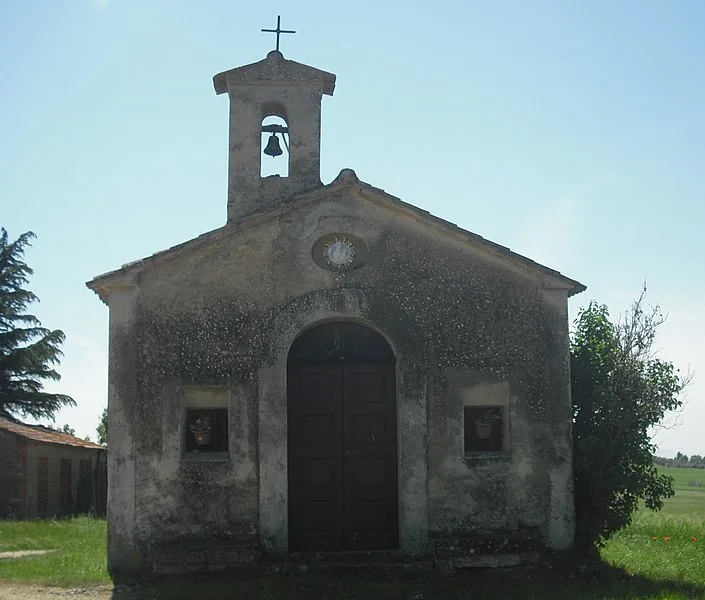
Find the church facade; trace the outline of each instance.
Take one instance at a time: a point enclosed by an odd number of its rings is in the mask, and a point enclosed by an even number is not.
[[[561,551],[572,546],[574,524],[567,298],[586,289],[580,283],[432,215],[359,180],[353,170],[345,169],[327,186],[320,182],[321,96],[334,94],[335,75],[288,60],[275,50],[262,61],[215,75],[215,91],[230,98],[228,221],[224,227],[94,279],[87,284],[109,307],[109,567],[115,573],[223,568],[266,561],[305,561],[378,552],[395,560],[423,560],[450,567],[530,561],[542,547]],[[263,131],[269,153],[280,153],[279,138],[287,145],[287,177],[261,175]],[[285,125],[262,124],[272,115]]]

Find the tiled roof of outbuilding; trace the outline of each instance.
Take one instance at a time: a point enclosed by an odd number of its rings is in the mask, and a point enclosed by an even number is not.
[[[74,436],[39,425],[30,425],[14,421],[0,417],[0,429],[10,432],[30,440],[85,448],[104,449],[101,445],[83,440]]]

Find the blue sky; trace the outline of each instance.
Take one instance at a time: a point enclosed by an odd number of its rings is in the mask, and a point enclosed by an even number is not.
[[[470,1],[337,3],[328,1],[270,2],[123,0],[25,0],[0,4],[0,220],[13,238],[30,228],[39,236],[26,257],[36,273],[30,286],[41,299],[34,311],[47,326],[67,333],[60,389],[77,399],[79,407],[62,411],[57,420],[95,438],[95,426],[107,396],[107,309],[83,284],[94,276],[221,226],[225,222],[227,182],[227,99],[214,93],[211,77],[218,72],[263,58],[274,45],[274,37],[259,30],[274,27],[279,13],[284,27],[298,32],[282,38],[282,52],[288,58],[338,74],[335,96],[323,98],[322,180],[329,183],[343,167],[354,168],[361,179],[585,283],[589,290],[571,300],[571,314],[593,299],[608,305],[615,317],[632,302],[646,279],[650,299],[669,315],[659,337],[660,356],[697,373],[687,393],[685,409],[656,435],[662,454],[705,453],[702,431],[705,423],[705,265],[705,183],[705,37],[705,3],[697,1],[474,2]]]

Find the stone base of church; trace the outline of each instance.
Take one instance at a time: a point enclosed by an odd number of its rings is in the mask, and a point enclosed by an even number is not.
[[[186,542],[179,542],[160,545],[152,551],[152,570],[154,574],[174,574],[208,572],[244,569],[256,569],[262,558],[258,537],[250,536],[236,540],[194,540]]]
[[[537,564],[540,559],[540,550],[531,538],[513,538],[505,536],[492,536],[465,538],[457,537],[432,539],[430,553],[423,555],[411,555],[398,551],[340,552],[330,553],[295,553],[284,555],[270,556],[262,553],[257,539],[253,537],[234,540],[201,540],[161,545],[152,552],[152,569],[154,574],[162,575],[205,572],[232,571],[245,574],[272,573],[314,573],[335,571],[352,572],[376,572],[395,571],[412,574],[434,570],[446,572],[469,568],[501,568]]]
[[[433,567],[433,559],[429,556],[410,556],[399,551],[371,551],[365,552],[307,553],[295,553],[282,557],[270,558],[263,561],[262,567],[265,572],[276,573],[290,573],[303,574],[333,572],[400,572],[413,574],[427,571]]]
[[[497,534],[462,536],[442,536],[437,534],[431,536],[431,541],[435,567],[441,570],[452,570],[467,568],[496,568],[535,564],[540,561],[540,547],[534,536],[526,533],[509,533],[505,535]]]
[[[540,557],[538,550],[531,552],[523,552],[492,554],[480,554],[450,557],[434,560],[434,567],[441,571],[453,571],[461,569],[476,568],[504,568],[538,564]]]

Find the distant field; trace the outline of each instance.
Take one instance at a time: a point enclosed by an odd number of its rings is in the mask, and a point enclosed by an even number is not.
[[[662,513],[667,514],[677,514],[698,513],[702,516],[705,516],[705,469],[691,469],[667,467],[660,467],[659,472],[673,477],[675,482],[674,486],[676,493],[674,497],[666,501]]]

